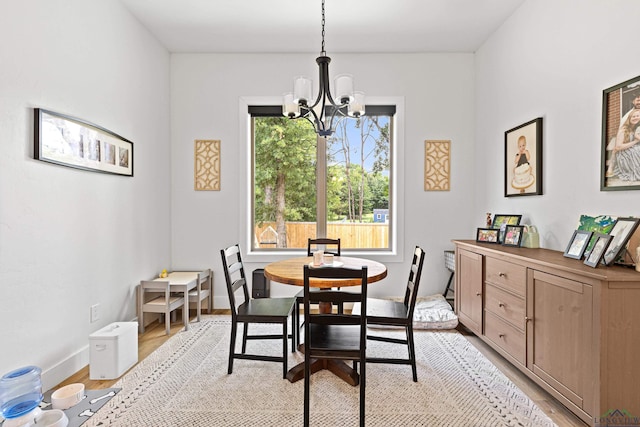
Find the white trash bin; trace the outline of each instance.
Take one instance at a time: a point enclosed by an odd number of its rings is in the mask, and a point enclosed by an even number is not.
[[[138,326],[137,322],[115,322],[93,333],[89,336],[90,346],[90,380],[98,380],[115,379],[119,377],[130,368],[138,361],[138,341],[137,332]]]

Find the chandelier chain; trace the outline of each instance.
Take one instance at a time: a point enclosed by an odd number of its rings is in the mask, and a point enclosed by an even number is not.
[[[325,2],[326,1],[322,0],[322,18],[321,22],[322,30],[322,38],[321,51],[321,55],[325,56],[326,55],[325,46]]]

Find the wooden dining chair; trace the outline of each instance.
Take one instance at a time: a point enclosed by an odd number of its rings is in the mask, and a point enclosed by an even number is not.
[[[200,321],[199,313],[202,311],[202,302],[206,300],[206,305],[205,305],[207,314],[211,313],[212,301],[212,276],[213,274],[211,269],[206,269],[197,273],[198,277],[197,285],[195,289],[189,291],[188,296],[190,305],[188,306],[191,308],[191,304],[199,304],[194,306],[198,315],[197,320]],[[200,305],[200,311],[198,311],[198,305]]]
[[[348,302],[358,302],[363,308],[363,313],[366,313],[367,299],[367,282],[368,270],[365,265],[360,269],[336,268],[320,268],[314,269],[305,264],[304,269],[304,284],[303,295],[304,311],[304,334],[305,338],[304,349],[305,356],[304,367],[304,426],[309,426],[310,416],[310,382],[312,361],[320,359],[333,360],[352,360],[355,368],[360,365],[359,379],[360,395],[360,427],[365,425],[366,350],[366,316],[350,313],[329,313],[311,312],[310,305],[322,303],[341,304]],[[315,290],[310,287],[310,280],[315,278],[328,279],[361,279],[360,292],[348,292],[332,289]]]
[[[335,256],[341,256],[341,238],[334,239],[328,238],[317,238],[313,239],[309,238],[307,248],[307,256],[312,256],[314,251],[322,249],[324,253],[331,254]],[[296,333],[298,342],[300,342],[299,332],[302,326],[299,324],[300,312],[300,307],[303,303],[303,291],[301,290],[296,295],[296,310],[295,314],[296,320]],[[343,304],[338,304],[338,311],[342,313],[343,311]]]
[[[176,309],[184,306],[185,300],[183,294],[172,294],[170,288],[169,281],[142,280],[138,288],[139,333],[144,333],[144,313],[148,312],[153,313],[160,313],[164,315],[165,321],[166,335],[170,334],[171,315],[175,313]]]
[[[294,310],[295,298],[265,298],[251,299],[249,293],[239,244],[220,250],[229,299],[232,317],[232,321],[228,370],[228,374],[232,373],[234,359],[243,359],[279,362],[283,364],[283,378],[286,378],[287,370],[287,361],[288,331],[287,322],[290,317],[292,330],[295,324],[292,314]],[[283,352],[281,357],[251,354],[246,353],[247,340],[262,340],[264,339],[282,339]],[[282,334],[264,334],[250,335],[248,331],[250,323],[282,324]],[[238,354],[235,348],[237,329],[239,323],[243,324],[242,350]],[[292,342],[292,352],[295,352],[295,343],[296,335],[292,332],[291,336]]]
[[[413,331],[413,318],[425,253],[420,247],[416,246],[414,251],[403,302],[383,299],[368,298],[366,310],[367,322],[369,326],[397,327],[404,328],[406,335],[405,339],[387,337],[370,334],[366,335],[368,340],[407,345],[408,359],[390,358],[368,358],[367,363],[407,364],[412,366],[413,381],[417,383],[417,372]],[[353,311],[359,314],[364,307],[354,303]]]
[[[319,238],[313,239],[309,238],[308,241],[307,252],[307,256],[312,256],[314,251],[322,249],[324,253],[331,254],[335,256],[341,256],[341,239]]]

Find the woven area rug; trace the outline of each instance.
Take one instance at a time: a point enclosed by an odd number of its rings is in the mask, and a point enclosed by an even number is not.
[[[87,422],[84,426],[300,426],[303,420],[303,381],[292,383],[282,377],[281,363],[235,360],[233,374],[227,375],[230,317],[212,315],[193,325],[189,331],[178,333],[130,371],[113,386],[123,389]],[[410,366],[401,365],[368,364],[366,388],[366,426],[554,426],[553,422],[471,344],[456,331],[415,331],[416,350],[418,362],[418,383],[412,382]],[[319,426],[357,426],[359,421],[358,404],[358,387],[350,386],[328,371],[320,371],[311,377],[311,424]],[[379,342],[368,342],[368,354],[405,357],[407,347]],[[281,350],[280,341],[249,341],[248,351],[277,355]],[[303,354],[290,352],[289,368],[303,361]],[[274,330],[268,325],[252,325],[252,332]],[[390,336],[404,333],[396,331],[375,331]]]

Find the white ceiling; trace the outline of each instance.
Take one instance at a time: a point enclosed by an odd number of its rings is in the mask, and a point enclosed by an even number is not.
[[[321,0],[121,0],[134,16],[171,52],[304,53],[310,52],[319,53],[321,46]],[[427,52],[473,52],[526,0],[326,0],[325,44],[327,54],[342,52],[356,53]]]

